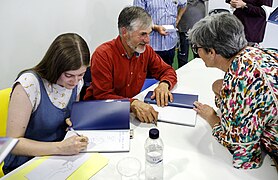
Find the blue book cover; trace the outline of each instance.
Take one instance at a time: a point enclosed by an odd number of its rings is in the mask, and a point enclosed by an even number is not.
[[[126,99],[124,100],[104,100],[82,101],[73,103],[71,114],[70,118],[73,125],[72,127],[77,130],[113,130],[126,129],[130,129],[130,123],[129,119],[130,111],[130,101]]]
[[[278,25],[278,6],[270,15],[268,19],[268,21],[274,23]]]
[[[173,93],[172,93],[174,100],[173,102],[168,101],[168,106],[180,107],[185,108],[189,108],[193,109],[194,107],[193,103],[196,101],[198,101],[198,95],[189,94]],[[153,91],[149,91],[145,97],[144,100],[144,102],[152,104],[157,104],[155,99],[151,99],[151,95],[153,94]]]

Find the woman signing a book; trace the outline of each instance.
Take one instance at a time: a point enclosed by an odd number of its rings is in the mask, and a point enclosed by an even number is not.
[[[213,108],[205,104],[199,102],[195,102],[195,109],[199,115],[209,123],[212,128],[212,133],[219,143],[228,148],[233,157],[233,167],[241,169],[251,169],[260,167],[262,163],[264,152],[268,153],[273,159],[277,159],[278,153],[278,100],[278,80],[277,76],[278,72],[278,53],[272,50],[262,49],[247,46],[247,42],[245,38],[244,29],[243,25],[233,14],[222,13],[206,17],[193,26],[189,33],[189,38],[192,44],[192,48],[194,52],[199,54],[207,67],[215,67],[225,72],[224,79],[215,81],[213,85],[213,90],[216,95],[215,101],[220,113],[217,114]]]
[[[65,136],[67,127],[66,119],[69,118],[73,102],[79,100],[79,94],[83,85],[83,76],[89,63],[90,57],[89,49],[84,39],[77,34],[71,33],[59,35],[50,46],[44,57],[35,67],[21,72],[14,83],[11,95],[9,107],[7,127],[7,136],[20,139],[18,143],[10,154],[5,158],[4,163],[3,172],[6,174],[29,160],[35,156],[50,155],[70,155],[77,154],[86,148],[88,143],[88,138],[83,136],[73,136],[67,139],[63,140]]]

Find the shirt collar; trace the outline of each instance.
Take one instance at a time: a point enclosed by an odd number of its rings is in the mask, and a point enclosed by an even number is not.
[[[123,44],[122,43],[120,35],[118,35],[116,39],[116,46],[121,55],[121,56],[125,56],[127,59],[131,59],[133,57],[129,57],[125,49],[124,48]],[[140,53],[136,52],[134,54],[136,57],[137,59],[140,55]]]

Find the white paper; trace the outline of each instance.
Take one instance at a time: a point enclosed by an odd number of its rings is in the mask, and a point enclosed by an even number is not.
[[[130,135],[130,134],[129,130],[76,130],[76,132],[89,138],[89,143],[86,150],[82,152],[125,152],[129,151]],[[71,136],[75,135],[73,131],[68,131],[66,135],[65,139]]]
[[[72,156],[52,156],[47,159],[47,160],[43,161],[40,165],[35,168],[29,173],[24,176],[30,180],[50,180],[65,179],[69,176],[76,170],[84,163],[89,159],[90,154],[88,154],[82,153],[84,154],[80,154]]]
[[[154,108],[155,110],[159,112],[158,117],[158,121],[166,122],[183,125],[191,126],[195,126],[196,122],[196,111],[192,110],[194,109],[186,108],[175,107],[171,106],[159,107],[157,105],[151,104]]]
[[[162,25],[166,30],[166,32],[175,32],[178,30],[172,25]]]

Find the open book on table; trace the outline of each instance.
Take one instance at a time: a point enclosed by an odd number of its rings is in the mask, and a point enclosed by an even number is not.
[[[198,95],[190,94],[172,93],[174,100],[173,102],[168,102],[168,106],[162,107],[158,107],[156,104],[156,100],[151,98],[152,93],[153,95],[153,91],[149,91],[145,97],[144,102],[151,104],[155,110],[159,112],[158,117],[158,121],[165,122],[182,125],[191,126],[195,126],[196,124],[196,113],[193,109],[194,107],[193,103],[198,100]]]
[[[130,123],[129,119],[130,109],[130,104],[129,100],[125,99],[126,100],[106,100],[84,101],[74,103],[72,107],[71,118],[74,130],[78,133],[85,136],[89,137],[89,143],[87,149],[83,152],[128,152],[130,145]],[[75,135],[74,131],[68,131],[65,138]]]
[[[0,163],[2,163],[5,158],[12,150],[14,148],[18,141],[19,140],[14,138],[8,137],[0,137]]]
[[[82,135],[88,137],[89,141],[89,143],[86,150],[82,152],[127,152],[129,151],[130,143],[129,144],[130,138],[130,131],[128,130],[78,130],[77,132]],[[65,138],[75,135],[73,131],[68,131]]]

